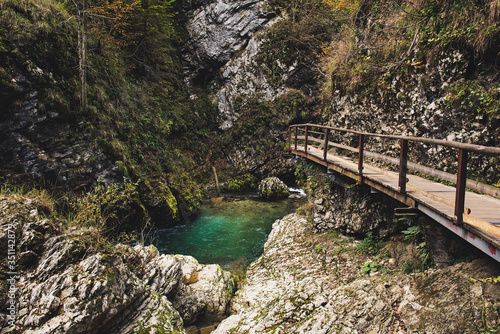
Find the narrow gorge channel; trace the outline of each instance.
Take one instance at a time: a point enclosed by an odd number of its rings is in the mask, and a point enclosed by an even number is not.
[[[392,135],[436,139],[500,148],[500,0],[82,0],[0,0],[0,334],[14,333],[33,334],[155,334],[225,334],[500,333],[500,265],[477,253],[423,216],[398,216],[408,209],[366,184],[353,182],[292,154],[289,128],[303,123],[385,136],[380,138],[335,135],[335,148],[316,133],[305,131],[305,142],[310,141],[355,158],[346,146],[396,159],[403,150],[385,137]],[[408,148],[408,160],[453,175],[467,159],[468,177],[500,189],[500,156],[457,158],[452,149],[417,144]],[[272,177],[303,188],[308,197],[265,202],[251,195],[211,198],[218,185],[223,193],[261,192],[259,184]]]
[[[229,196],[209,199],[201,208],[198,217],[194,220],[159,231],[155,236],[152,241],[161,253],[191,255],[203,264],[218,264],[223,268],[241,277],[244,273],[247,266],[261,254],[265,243],[275,221],[282,218],[293,211],[305,201],[300,198],[290,198],[277,201],[260,201],[256,195]]]

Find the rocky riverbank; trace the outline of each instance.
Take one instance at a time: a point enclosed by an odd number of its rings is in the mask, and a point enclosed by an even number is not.
[[[96,332],[123,333],[201,333],[193,324],[216,323],[225,318],[216,328],[209,326],[203,332],[215,329],[214,333],[406,333],[410,332],[455,333],[490,332],[500,329],[500,287],[498,283],[500,268],[497,263],[484,259],[456,264],[443,269],[432,269],[419,273],[405,274],[404,256],[420,256],[410,249],[415,246],[394,235],[374,256],[360,250],[366,240],[358,240],[333,230],[318,230],[313,221],[302,215],[292,214],[276,221],[260,258],[250,265],[237,293],[235,276],[215,265],[201,265],[193,257],[176,255],[160,255],[153,246],[102,243],[92,230],[64,228],[69,223],[47,215],[39,199],[5,194],[0,197],[1,245],[7,245],[15,233],[16,250],[13,264],[18,276],[7,277],[12,270],[7,246],[2,248],[1,314],[2,334],[14,331],[25,333],[73,333]],[[9,307],[13,301],[16,308],[12,319]]]
[[[7,245],[9,240],[15,240],[15,252],[12,263],[7,261],[7,247],[2,247],[2,271],[0,309],[1,334],[16,331],[24,333],[134,333],[141,332],[156,333],[161,332],[184,333],[186,327],[200,319],[216,321],[226,316],[226,310],[235,287],[235,278],[228,272],[224,271],[217,265],[200,265],[193,257],[176,255],[160,255],[155,247],[138,245],[133,247],[122,244],[99,244],[98,236],[93,235],[93,231],[77,229],[63,229],[56,219],[48,218],[39,211],[40,207],[36,200],[16,195],[1,195],[0,200],[0,239],[2,245]],[[15,312],[10,313],[8,306],[15,305]],[[10,271],[18,274],[9,276]]]
[[[281,333],[405,333],[413,331],[439,333],[459,333],[486,332],[499,326],[500,287],[490,278],[499,276],[499,266],[486,259],[457,264],[441,270],[430,270],[416,274],[403,274],[395,258],[373,257],[356,252],[360,241],[334,232],[317,233],[305,217],[294,214],[276,222],[266,244],[263,255],[248,268],[246,279],[231,305],[233,315],[222,322],[214,333],[262,333],[266,332]]]

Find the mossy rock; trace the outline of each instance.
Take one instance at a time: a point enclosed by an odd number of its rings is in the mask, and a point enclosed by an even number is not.
[[[276,177],[269,177],[261,181],[258,188],[259,192],[259,197],[268,200],[275,200],[279,199],[286,198],[290,195],[287,185],[278,178]]]
[[[178,203],[171,190],[165,182],[159,181],[155,181],[151,182],[147,181],[142,181],[139,186],[140,194],[140,200],[157,226],[169,226],[179,221]]]
[[[258,188],[258,179],[250,173],[245,173],[247,174],[242,175],[232,178],[222,185],[221,190],[224,192],[232,192],[253,191]]]

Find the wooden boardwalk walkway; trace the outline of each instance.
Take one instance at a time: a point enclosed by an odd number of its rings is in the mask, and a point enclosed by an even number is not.
[[[493,194],[493,196],[466,191],[464,181],[462,200],[456,187],[446,185],[414,175],[406,174],[406,157],[399,159],[400,171],[396,172],[383,169],[362,162],[358,157],[370,156],[369,152],[364,152],[361,138],[361,145],[357,148],[350,148],[344,145],[330,142],[329,132],[332,128],[308,124],[304,126],[300,135],[300,126],[295,126],[295,138],[290,130],[290,152],[308,159],[359,182],[367,185],[394,198],[402,203],[427,215],[495,259],[500,262],[500,200],[496,188],[491,187],[481,184],[480,188]],[[335,154],[331,147],[346,149],[359,152],[357,160]],[[324,132],[310,131],[315,127],[329,130]],[[457,199],[460,203],[464,209],[457,208]],[[457,212],[463,212],[462,216],[457,218]],[[412,163],[412,168],[419,169],[416,165]],[[362,135],[379,135],[366,133]]]

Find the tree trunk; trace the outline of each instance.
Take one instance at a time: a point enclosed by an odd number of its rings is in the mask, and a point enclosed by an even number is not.
[[[87,7],[86,4],[86,0],[84,0],[83,5],[81,24],[81,29],[79,32],[79,57],[80,62],[79,66],[81,83],[81,96],[80,100],[81,104],[81,111],[86,112],[87,110],[87,85],[86,81],[87,63],[87,46],[86,27],[87,23],[86,16]]]

